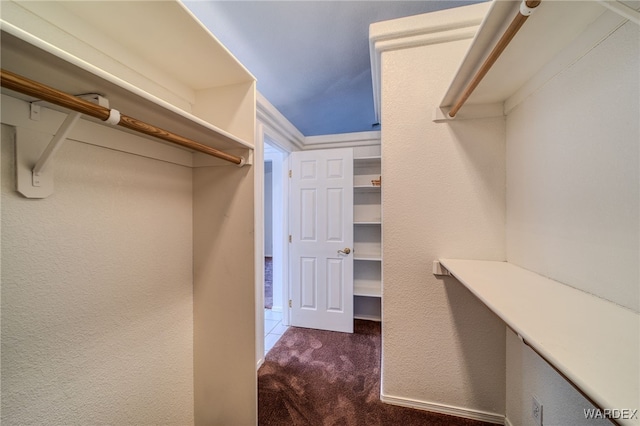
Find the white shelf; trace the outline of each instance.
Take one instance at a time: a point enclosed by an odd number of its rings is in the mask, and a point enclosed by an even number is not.
[[[109,106],[125,114],[218,149],[224,150],[253,148],[251,126],[244,122],[239,133],[222,114],[212,114],[213,110],[224,109],[224,100],[215,96],[222,87],[241,87],[244,83],[251,92],[255,79],[179,1],[153,2],[18,2],[5,1],[0,24],[2,31],[2,64],[3,68],[70,94],[98,93],[109,100]],[[2,92],[16,98],[31,101],[35,99],[3,88]],[[242,105],[240,114],[245,117],[251,106]],[[181,42],[183,36],[189,40],[188,46]],[[238,93],[231,96],[242,99],[243,94]]]
[[[365,185],[354,185],[354,191],[359,192],[380,192],[381,190],[381,186]]]
[[[638,408],[640,367],[640,314],[605,300],[505,262],[466,260],[440,259],[440,263],[456,278],[493,311],[531,347],[572,382],[601,408]],[[639,425],[637,420],[621,420],[622,424]]]
[[[379,166],[381,162],[381,156],[369,156],[365,157],[360,157],[354,158],[354,167],[366,167],[370,166],[377,165]]]
[[[544,79],[549,77],[537,75],[543,67],[590,26],[596,20],[607,11],[603,6],[593,1],[543,1],[527,20],[500,57],[469,98],[460,112],[464,118],[465,109],[472,113],[468,107],[474,105],[493,105],[503,103],[521,89],[525,83],[536,77]],[[440,104],[443,111],[448,111],[466,86],[512,20],[518,12],[521,1],[494,1],[475,37],[465,57]]]
[[[381,226],[354,226],[354,255],[356,258],[363,257],[381,259],[382,255],[381,230]]]
[[[354,191],[354,199],[353,212],[354,222],[381,222],[382,213],[381,206],[381,191],[372,192],[362,192]]]
[[[381,223],[382,223],[380,219],[375,219],[371,220],[360,220],[354,221],[354,225],[381,225]]]
[[[380,253],[376,254],[364,253],[359,253],[355,251],[354,252],[354,260],[359,261],[375,261],[379,262],[382,260],[381,255]]]
[[[365,280],[359,279],[354,279],[354,296],[377,297],[381,297],[381,285],[380,281]]]
[[[356,314],[355,316],[354,314],[354,319],[365,320],[370,321],[381,322],[381,320],[380,316],[376,315],[370,315],[360,314]]]
[[[354,298],[354,318],[358,319],[381,322],[381,297],[377,296],[358,296]]]
[[[361,261],[356,261],[354,265],[354,296],[381,297],[382,279],[381,266],[381,262]]]
[[[367,192],[380,192],[380,186],[374,186],[371,181],[380,179],[381,175],[381,157],[362,157],[354,159],[354,187],[356,193]]]

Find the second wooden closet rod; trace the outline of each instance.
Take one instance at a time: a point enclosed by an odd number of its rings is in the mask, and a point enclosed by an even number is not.
[[[118,125],[150,136],[225,160],[238,165],[244,165],[244,158],[229,154],[168,131],[119,113],[115,110],[104,107],[58,90],[3,69],[0,69],[0,82],[1,86],[51,103],[101,120],[109,123]]]
[[[510,25],[472,79],[449,112],[449,116],[453,118],[464,104],[475,89],[511,41],[535,8],[538,7],[542,0],[523,0],[519,11],[512,21]]]

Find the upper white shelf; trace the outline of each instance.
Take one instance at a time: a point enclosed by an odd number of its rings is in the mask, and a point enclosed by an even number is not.
[[[607,9],[595,1],[543,1],[528,19],[491,69],[472,94],[461,110],[462,114],[466,106],[477,104],[491,104],[502,103],[513,95],[545,65],[604,13]],[[493,1],[463,61],[455,75],[440,105],[446,112],[455,102],[518,12],[521,1]]]
[[[379,253],[361,253],[356,251],[355,253],[354,251],[354,260],[367,261],[378,261],[378,262],[382,260],[381,254]]]
[[[380,281],[370,280],[364,280],[354,279],[354,296],[377,297],[381,297],[382,294],[381,283]]]
[[[369,156],[367,157],[357,157],[352,160],[354,160],[354,164],[356,167],[380,165],[381,161],[381,156]]]
[[[107,98],[111,107],[133,117],[221,150],[252,148],[255,116],[255,79],[230,53],[179,1],[144,2],[24,2],[3,1],[0,25],[2,30],[2,68],[71,94],[98,93]],[[25,96],[3,89],[3,93],[26,100],[33,100]]]
[[[381,219],[377,218],[373,218],[371,219],[354,219],[354,225],[381,225],[382,223]]]
[[[637,407],[640,399],[639,381],[640,373],[640,314],[605,300],[505,262],[466,260],[440,259],[441,264],[494,312],[530,346],[571,381],[601,408]],[[625,424],[637,426],[640,422],[635,420],[621,420]]]
[[[380,185],[376,186],[369,184],[371,185],[354,185],[354,190],[360,192],[377,192],[381,190],[381,186]]]

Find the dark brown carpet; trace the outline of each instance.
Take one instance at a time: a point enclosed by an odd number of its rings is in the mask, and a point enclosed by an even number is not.
[[[265,257],[265,261],[264,294],[264,307],[267,309],[272,309],[273,301],[273,261],[272,257]]]
[[[379,401],[380,379],[380,352],[381,332],[380,323],[355,320],[355,334],[341,333],[290,327],[268,354],[258,373],[258,401],[259,425],[344,425],[363,426],[384,425],[485,426],[487,423],[385,404]]]

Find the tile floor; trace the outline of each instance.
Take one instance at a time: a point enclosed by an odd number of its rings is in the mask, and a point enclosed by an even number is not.
[[[272,348],[282,335],[286,331],[288,327],[282,324],[282,313],[273,311],[269,309],[265,309],[265,316],[264,314],[265,322],[264,328],[265,334],[265,355]]]

